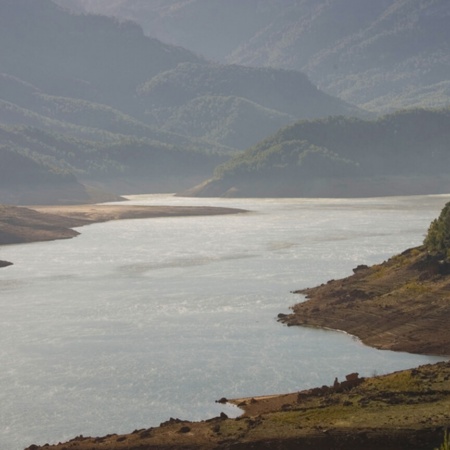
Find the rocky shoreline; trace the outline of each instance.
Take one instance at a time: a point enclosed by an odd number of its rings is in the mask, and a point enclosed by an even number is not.
[[[448,331],[448,321],[450,317],[450,266],[441,262],[437,257],[430,256],[423,246],[406,251],[372,267],[362,266],[355,268],[352,276],[339,280],[333,280],[314,288],[303,289],[295,292],[306,295],[308,301],[296,304],[293,308],[293,313],[288,315],[279,315],[279,321],[290,326],[297,325],[330,328],[344,331],[359,338],[367,345],[381,349],[431,355],[450,356],[450,335]]]
[[[335,381],[331,385],[290,394],[230,400],[244,409],[243,415],[235,419],[230,419],[223,413],[218,417],[199,422],[193,422],[172,418],[156,427],[136,430],[129,434],[123,435],[112,434],[95,438],[79,436],[66,443],[40,446],[32,445],[25,450],[202,450],[255,450],[259,449],[278,450],[310,449],[319,450],[341,449],[352,450],[396,450],[400,449],[419,450],[432,450],[442,442],[444,431],[450,422],[450,362],[441,362],[374,378],[358,378],[357,374],[349,374],[350,379],[342,382]]]

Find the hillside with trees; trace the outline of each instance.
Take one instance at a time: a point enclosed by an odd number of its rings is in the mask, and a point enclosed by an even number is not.
[[[438,218],[431,223],[424,241],[424,244],[429,254],[440,259],[442,264],[450,262],[450,203],[447,203],[441,212]]]
[[[145,1],[125,0],[57,0],[62,4],[80,9],[136,20],[144,27],[146,34],[177,45],[182,45],[211,59],[224,63],[277,67],[303,71],[320,88],[351,103],[376,112],[386,112],[407,107],[444,107],[450,103],[450,86],[448,77],[450,62],[450,3],[446,0],[385,0],[381,1],[361,0],[296,0],[287,2],[280,0],[231,1],[211,0],[149,0]]]
[[[78,181],[91,186],[100,186],[118,193],[159,192],[180,190],[205,178],[215,166],[237,152],[252,145],[281,127],[301,118],[360,113],[355,107],[321,92],[302,73],[277,69],[258,69],[214,64],[187,50],[145,36],[140,26],[134,23],[95,15],[73,13],[49,0],[5,0],[0,3],[0,37],[2,44],[0,56],[0,155],[0,165],[5,172],[22,174],[14,178],[14,192],[7,193],[9,185],[5,180],[0,193],[0,201],[26,201],[25,197],[16,195],[16,187],[24,180],[22,193],[34,186],[36,193],[41,187],[47,194],[49,185]],[[78,201],[86,201],[84,194]]]
[[[417,109],[402,111],[371,120],[340,117],[303,121],[290,125],[219,166],[215,169],[213,178],[183,193],[185,195],[212,196],[309,197],[347,197],[437,193],[450,191],[450,179],[447,169],[450,163],[450,109],[434,110]]]
[[[276,131],[282,126],[301,118],[314,118],[337,114],[341,111],[347,114],[363,114],[358,109],[320,91],[301,72],[275,69],[255,68],[233,65],[182,63],[172,70],[162,73],[140,86],[139,92],[145,103],[152,105],[152,114],[162,129],[177,133],[188,134],[232,147],[244,149],[255,143],[262,134],[266,136]]]

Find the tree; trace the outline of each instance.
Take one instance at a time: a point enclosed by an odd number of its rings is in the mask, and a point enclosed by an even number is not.
[[[429,253],[434,255],[441,256],[446,259],[450,259],[450,202],[448,202],[440,213],[440,216],[431,223],[426,237],[424,243]]]

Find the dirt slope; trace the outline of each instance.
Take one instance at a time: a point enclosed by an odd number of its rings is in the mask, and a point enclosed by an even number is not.
[[[300,325],[324,327],[342,330],[358,337],[366,344],[377,348],[423,354],[450,355],[450,335],[448,328],[450,317],[450,266],[429,255],[422,246],[406,251],[381,264],[370,267],[360,266],[354,270],[354,275],[340,280],[333,280],[323,285],[297,292],[306,295],[309,300],[293,306],[293,315],[279,315],[279,320],[289,325]]]

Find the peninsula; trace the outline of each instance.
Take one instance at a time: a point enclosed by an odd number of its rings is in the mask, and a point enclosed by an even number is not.
[[[139,206],[122,204],[118,205],[96,204],[89,204],[85,205],[35,206],[23,207],[0,205],[0,245],[13,244],[71,238],[80,234],[71,228],[113,220],[128,219],[188,216],[200,216],[242,213],[246,211],[241,209],[217,207],[189,206]]]
[[[450,356],[450,336],[448,330],[448,321],[450,317],[450,265],[437,256],[430,255],[425,246],[408,250],[372,267],[362,266],[355,268],[352,276],[339,280],[333,280],[321,286],[295,291],[306,296],[308,301],[294,305],[292,314],[278,316],[280,321],[290,326],[297,325],[330,328],[344,331],[358,337],[366,344],[376,348],[414,353]]]

